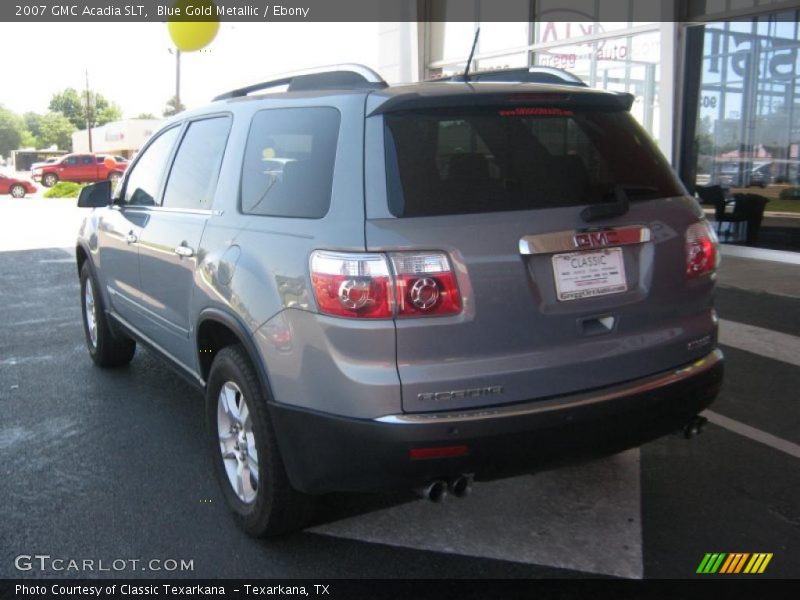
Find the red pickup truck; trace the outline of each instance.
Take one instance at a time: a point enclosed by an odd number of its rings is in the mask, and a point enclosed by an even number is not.
[[[53,163],[35,167],[32,172],[32,177],[35,181],[40,182],[46,187],[51,187],[59,181],[84,182],[94,182],[109,180],[115,184],[127,167],[128,163],[115,157],[93,154],[70,154],[65,156],[58,161]]]

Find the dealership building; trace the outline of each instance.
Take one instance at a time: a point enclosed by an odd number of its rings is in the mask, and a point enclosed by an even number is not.
[[[158,130],[162,123],[161,119],[125,119],[108,123],[91,129],[91,149],[90,145],[90,134],[88,130],[75,131],[72,135],[72,148],[74,153],[84,153],[93,152],[97,153],[122,156],[126,158],[132,158],[138,152],[153,133]]]
[[[381,24],[380,71],[390,81],[414,81],[463,73],[477,28],[481,28],[471,69],[475,71],[538,66],[560,67],[573,73],[593,87],[634,94],[633,114],[657,142],[688,185],[718,183],[731,186],[800,184],[800,14],[796,3],[766,0],[667,0],[659,4],[628,0],[507,0],[502,6],[511,19],[497,23],[496,5],[479,0],[449,0],[433,3],[417,2],[417,21]],[[481,11],[492,10],[492,20],[481,21]]]

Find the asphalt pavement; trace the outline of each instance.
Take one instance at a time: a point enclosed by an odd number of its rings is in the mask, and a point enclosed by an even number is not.
[[[227,512],[212,471],[204,434],[202,397],[147,351],[139,349],[130,366],[110,371],[94,368],[86,352],[80,318],[77,273],[65,226],[79,221],[78,209],[51,212],[43,204],[12,208],[0,200],[0,238],[13,231],[17,242],[5,241],[0,262],[0,577],[87,576],[330,578],[593,577],[692,577],[704,555],[710,552],[774,553],[763,577],[800,577],[800,410],[798,406],[800,339],[800,265],[744,255],[723,261],[717,300],[727,364],[725,388],[709,414],[712,421],[703,435],[688,441],[675,434],[608,459],[475,487],[473,496],[435,506],[408,495],[336,494],[322,498],[316,520],[306,531],[271,541],[254,541],[240,533]],[[18,570],[20,554],[93,561],[93,571]],[[52,219],[57,237],[38,241],[24,235],[38,221],[47,229]],[[164,561],[192,561],[192,570],[165,570]],[[115,561],[125,561],[122,571],[98,572]],[[41,247],[55,238],[57,248]]]

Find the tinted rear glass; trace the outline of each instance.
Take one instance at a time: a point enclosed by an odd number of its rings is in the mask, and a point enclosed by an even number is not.
[[[616,186],[623,187],[631,201],[679,195],[683,193],[668,164],[647,135],[627,112],[618,110],[594,110],[539,107],[444,109],[387,114],[385,118],[387,181],[390,210],[396,216],[425,216],[520,210],[581,205],[613,201]]]
[[[241,211],[248,214],[285,217],[320,218],[327,213],[330,203],[340,119],[339,110],[329,107],[310,107],[308,108],[270,109],[257,112],[253,119],[246,146],[241,185]]]

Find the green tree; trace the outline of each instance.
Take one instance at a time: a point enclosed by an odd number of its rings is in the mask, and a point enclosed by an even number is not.
[[[80,93],[73,88],[68,88],[52,96],[49,106],[50,111],[62,113],[76,128],[83,129],[87,128],[86,93]],[[121,111],[118,105],[108,100],[99,93],[90,92],[89,97],[92,108],[89,115],[91,128],[121,118]]]
[[[40,133],[40,123],[43,116],[39,114],[34,112],[27,112],[23,114],[23,118],[25,125],[27,129],[33,136],[37,137]]]
[[[40,144],[38,139],[30,130],[26,129],[22,132],[20,144],[20,148],[38,148]]]
[[[0,106],[0,156],[9,156],[12,150],[16,150],[20,147],[25,126],[23,119],[13,112]]]
[[[81,97],[74,88],[66,88],[65,90],[52,96],[49,106],[50,111],[60,113],[70,121],[77,128],[86,128],[86,114],[82,102]]]
[[[167,101],[166,107],[163,112],[163,116],[167,117],[175,115],[185,110],[185,106],[178,100],[176,96],[174,96]]]
[[[100,110],[97,112],[96,119],[97,125],[103,125],[110,122],[120,120],[122,117],[122,113],[120,108],[116,103],[110,102]]]
[[[141,113],[135,118],[140,119],[155,119],[159,118],[154,115],[155,114],[148,112],[144,112],[146,113]]]
[[[76,126],[65,116],[58,112],[50,112],[42,117],[40,125],[40,130],[39,141],[43,148],[54,144],[62,150],[72,151],[72,133],[77,130]]]

